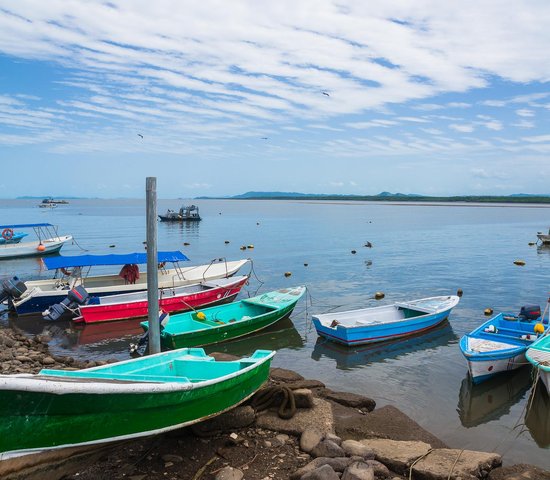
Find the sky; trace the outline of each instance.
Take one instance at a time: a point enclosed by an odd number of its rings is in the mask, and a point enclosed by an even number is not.
[[[550,3],[546,0],[485,0],[452,2],[437,0],[291,0],[264,1],[112,0],[0,0],[0,198],[23,196],[145,197],[145,177],[156,176],[158,198],[234,195],[248,191],[276,191],[372,195],[383,191],[432,195],[505,195],[517,193],[550,194]]]

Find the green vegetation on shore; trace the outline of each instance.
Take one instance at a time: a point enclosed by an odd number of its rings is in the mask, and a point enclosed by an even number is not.
[[[532,204],[550,204],[550,195],[540,195],[518,194],[498,196],[486,195],[471,196],[467,195],[444,197],[446,196],[432,196],[383,192],[377,195],[351,195],[329,194],[306,194],[290,192],[247,192],[247,193],[230,197],[222,197],[227,199],[274,200],[320,200],[343,201],[373,201],[396,202],[454,202],[477,203],[509,203]],[[198,197],[201,198],[221,198],[219,197]]]

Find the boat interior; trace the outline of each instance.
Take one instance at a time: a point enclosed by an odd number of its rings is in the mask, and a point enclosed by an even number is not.
[[[104,380],[130,382],[162,382],[194,383],[218,378],[235,373],[254,364],[259,360],[271,354],[271,351],[258,350],[252,356],[235,361],[227,361],[219,362],[204,354],[204,349],[185,349],[176,352],[172,355],[163,354],[162,360],[155,356],[96,368],[76,371],[54,370],[43,369],[38,376],[44,376],[71,379]]]

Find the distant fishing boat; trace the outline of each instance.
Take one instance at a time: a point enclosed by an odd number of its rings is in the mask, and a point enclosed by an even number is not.
[[[250,334],[265,328],[290,315],[298,301],[306,291],[304,286],[281,289],[233,303],[191,312],[177,314],[170,317],[168,322],[161,331],[161,343],[165,348],[174,349],[185,347],[210,345]],[[144,330],[148,331],[148,322],[141,323]]]
[[[459,302],[459,296],[439,296],[426,298],[405,302],[397,302],[391,305],[324,314],[313,314],[312,320],[318,334],[332,341],[349,346],[380,342],[420,333],[436,326],[446,319],[452,310]]]
[[[550,395],[550,327],[546,326],[546,335],[528,348],[526,354],[527,360],[537,368],[539,375],[547,389],[548,394]]]
[[[539,306],[523,306],[519,315],[507,313],[500,313],[461,338],[459,344],[462,352],[467,361],[471,379],[475,384],[486,380],[499,373],[516,369],[526,365],[526,351],[540,336],[544,330],[543,317]]]
[[[550,244],[550,230],[549,228],[548,234],[543,234],[545,233],[539,232],[537,233],[537,237],[540,242],[545,245]]]
[[[189,206],[182,206],[178,212],[169,209],[165,215],[159,215],[160,221],[165,222],[177,222],[196,221],[200,221],[201,219],[198,206],[191,205]]]
[[[68,204],[69,202],[65,200],[56,200],[52,197],[47,197],[42,200],[41,205],[53,205],[64,204]]]
[[[8,460],[19,456],[78,446],[99,444],[157,434],[199,422],[228,410],[248,399],[267,381],[271,360],[275,352],[258,350],[251,356],[235,361],[216,361],[201,349],[193,348],[172,351],[93,368],[72,371],[60,370],[43,370],[38,374],[0,375],[0,461]]]
[[[159,308],[168,313],[174,313],[231,302],[238,294],[250,277],[245,276],[218,279],[180,287],[159,289]],[[93,297],[88,304],[77,307],[79,315],[74,322],[94,323],[123,320],[134,318],[144,317],[148,315],[147,291],[141,291],[127,294]]]
[[[59,235],[57,226],[47,223],[37,223],[35,224],[13,224],[0,226],[1,236],[3,241],[0,244],[0,260],[34,256],[41,256],[59,252],[63,245],[72,240],[73,237],[69,235]],[[20,229],[30,229],[34,230],[37,240],[33,241],[21,241],[21,239],[28,235],[25,233],[16,233],[15,230]],[[19,241],[12,241],[15,237]]]
[[[147,272],[140,272],[138,266],[147,262],[147,253],[133,253],[122,255],[87,255],[50,257],[44,260],[46,267],[55,272],[54,278],[24,282],[27,290],[21,296],[10,300],[10,308],[20,314],[40,313],[52,305],[62,302],[69,292],[82,285],[90,296],[103,296],[143,291],[147,289]],[[173,288],[232,276],[250,260],[227,261],[223,259],[216,259],[209,264],[189,267],[182,267],[179,262],[189,260],[181,251],[158,252],[159,267],[157,272],[159,288]],[[88,274],[93,266],[123,266],[118,274],[92,276]],[[171,263],[174,268],[165,268],[165,263]]]

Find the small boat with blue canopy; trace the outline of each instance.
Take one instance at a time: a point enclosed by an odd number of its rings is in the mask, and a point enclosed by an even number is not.
[[[421,333],[438,325],[446,319],[452,310],[459,302],[459,296],[437,296],[403,302],[397,302],[390,305],[339,312],[312,315],[312,321],[318,334],[327,339],[347,346],[360,345],[391,340],[402,337]]]
[[[52,278],[25,282],[26,290],[20,297],[11,299],[11,307],[19,314],[41,313],[49,307],[62,302],[70,291],[82,286],[89,295],[97,297],[147,290],[147,271],[141,272],[138,266],[147,263],[147,253],[131,253],[129,254],[89,255],[52,257],[44,259],[47,269],[55,272]],[[157,271],[159,288],[173,288],[232,276],[249,260],[229,261],[217,259],[206,265],[183,267],[179,263],[189,260],[181,251],[160,251],[158,255],[158,267]],[[118,274],[90,276],[91,268],[101,266],[122,266]],[[166,268],[166,264],[171,264],[171,268]]]
[[[161,325],[161,343],[164,348],[171,349],[186,347],[202,346],[221,342],[247,335],[265,328],[290,315],[299,300],[305,292],[305,286],[281,289],[236,302],[215,307],[173,315]],[[148,329],[148,322],[140,323],[146,332]]]
[[[467,361],[470,377],[475,384],[482,382],[499,373],[510,371],[528,365],[526,358],[526,352],[542,335],[548,325],[548,319],[544,319],[539,305],[531,305],[521,307],[519,315],[511,313],[500,313],[461,338],[459,343],[461,351]]]
[[[199,348],[177,350],[82,370],[43,370],[38,374],[0,375],[0,464],[18,457],[71,447],[99,444],[157,434],[189,425],[217,415],[234,407],[251,397],[268,379],[270,364],[275,352],[259,349],[251,356],[231,361],[217,361]]]
[[[57,227],[48,223],[37,223],[33,224],[14,224],[0,225],[1,238],[0,243],[0,260],[34,256],[39,256],[57,253],[65,243],[71,241],[73,237],[69,235],[59,235]],[[30,241],[20,241],[29,234],[15,231],[25,229],[33,229],[38,240]]]

